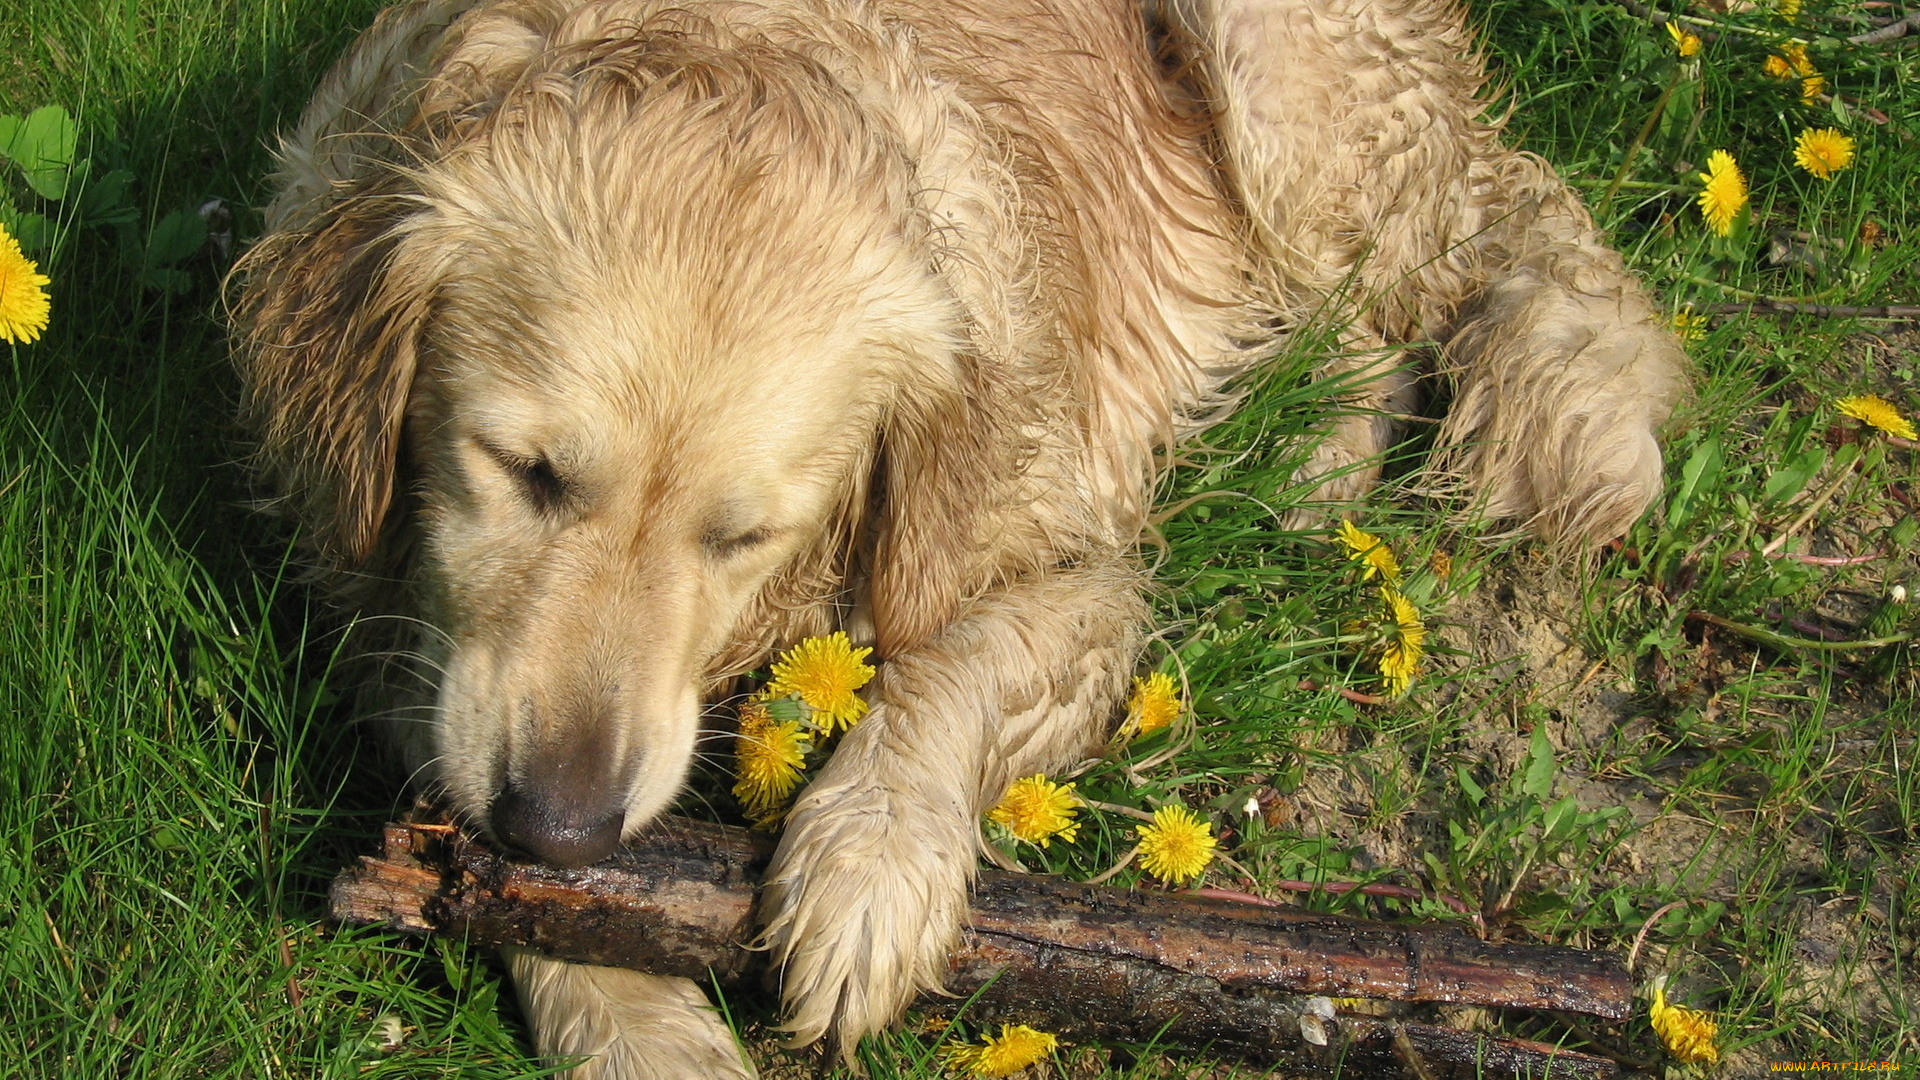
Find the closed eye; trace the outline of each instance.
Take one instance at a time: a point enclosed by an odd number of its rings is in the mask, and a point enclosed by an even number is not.
[[[717,529],[709,531],[701,537],[701,543],[712,557],[725,559],[737,556],[767,543],[774,535],[771,529],[760,527],[737,533]]]
[[[489,444],[483,444],[484,448],[506,474],[513,478],[522,497],[541,514],[551,513],[563,503],[569,492],[569,486],[546,458],[539,456],[526,456],[510,452]]]

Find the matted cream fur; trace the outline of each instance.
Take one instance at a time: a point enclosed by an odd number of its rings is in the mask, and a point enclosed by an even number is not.
[[[1336,372],[1374,364],[1403,342],[1434,340],[1456,396],[1432,475],[1481,512],[1573,547],[1617,535],[1658,491],[1657,429],[1684,385],[1684,356],[1579,204],[1540,160],[1505,148],[1481,116],[1481,66],[1454,4],[1429,0],[1184,0],[1151,13],[1111,0],[417,0],[386,12],[328,77],[287,142],[267,235],[244,261],[239,315],[246,415],[262,441],[261,461],[346,610],[400,626],[375,690],[421,778],[479,827],[559,864],[595,860],[673,801],[701,738],[702,702],[782,645],[839,627],[877,648],[871,711],[794,806],[764,896],[766,941],[781,961],[790,1031],[848,1048],[941,980],[975,865],[980,815],[1014,777],[1063,767],[1102,745],[1143,639],[1139,540],[1158,450],[1220,412],[1223,382],[1269,353],[1290,324],[1336,311],[1348,327]],[[556,962],[522,950],[508,958],[542,1053],[593,1055],[578,1075],[687,1078],[753,1073],[692,983]],[[1367,384],[1309,466],[1334,503],[1363,492],[1413,378],[1395,370]]]

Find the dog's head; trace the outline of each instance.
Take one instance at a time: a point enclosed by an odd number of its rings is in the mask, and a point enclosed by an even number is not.
[[[938,549],[966,543],[967,526],[932,513],[912,536],[860,521],[877,468],[896,508],[934,498],[933,460],[968,454],[964,423],[949,438],[932,432],[942,411],[968,406],[958,306],[936,266],[912,165],[893,133],[824,69],[795,52],[674,33],[541,53],[491,99],[442,102],[414,123],[401,164],[369,168],[301,226],[269,237],[248,262],[243,308],[242,380],[264,459],[325,567],[339,577],[365,573],[403,543],[413,610],[435,629],[421,644],[439,673],[427,777],[460,811],[531,853],[558,864],[593,862],[673,799],[693,755],[703,692],[730,641],[755,634],[771,589],[803,566],[839,566],[859,529],[943,593]],[[876,585],[882,647],[908,643],[938,620],[937,603]]]

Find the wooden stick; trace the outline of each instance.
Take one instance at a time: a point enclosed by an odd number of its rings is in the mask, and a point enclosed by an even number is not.
[[[1904,37],[1910,29],[1920,28],[1920,11],[1909,13],[1902,18],[1896,19],[1874,30],[1851,36],[1846,39],[1850,44],[1861,45],[1878,44]]]
[[[1692,309],[1696,314],[1710,315],[1793,314],[1821,317],[1902,320],[1920,319],[1920,305],[1879,305],[1871,306],[1841,305],[1759,297],[1751,301],[1694,305]]]
[[[1629,1014],[1630,990],[1625,970],[1613,956],[1545,946],[1482,943],[1451,928],[1411,927],[1246,904],[1213,897],[1104,888],[1054,878],[982,871],[965,940],[951,958],[947,1005],[977,994],[968,1016],[1029,1023],[1073,1040],[1165,1040],[1323,1073],[1414,1072],[1408,1053],[1435,1076],[1510,1073],[1599,1079],[1615,1075],[1613,1062],[1536,1043],[1423,1024],[1406,1015],[1421,1002],[1582,1012],[1617,1020]],[[508,860],[442,826],[388,825],[385,852],[343,872],[332,885],[332,914],[344,922],[464,936],[481,945],[528,945],[562,958],[739,985],[767,977],[764,953],[753,951],[755,886],[771,852],[771,840],[744,830],[670,819],[605,863],[570,872]],[[1329,997],[1393,1003],[1368,1010],[1396,1014],[1320,1016]],[[1310,1027],[1328,1033],[1324,1047],[1302,1035]]]

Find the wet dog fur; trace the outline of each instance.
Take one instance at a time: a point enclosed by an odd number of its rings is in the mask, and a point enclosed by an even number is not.
[[[1116,0],[414,0],[385,12],[333,70],[286,141],[266,234],[241,265],[237,320],[244,402],[263,470],[342,610],[399,627],[374,692],[421,781],[482,829],[556,864],[594,861],[671,804],[694,756],[708,695],[798,638],[844,628],[882,659],[870,711],[792,808],[762,904],[793,1036],[850,1047],[941,980],[977,858],[977,820],[1015,777],[1064,767],[1103,744],[1144,637],[1139,541],[1159,450],[1221,413],[1224,387],[1304,319],[1344,313],[1336,374],[1377,365],[1306,467],[1332,506],[1364,494],[1414,383],[1393,349],[1429,340],[1454,397],[1428,475],[1467,509],[1573,549],[1618,535],[1659,491],[1657,431],[1685,384],[1684,354],[1579,203],[1542,161],[1504,147],[1479,95],[1485,78],[1458,9],[1443,0],[1184,0],[1148,14]],[[542,1053],[590,1056],[575,1075],[686,1078],[753,1074],[692,983],[557,961],[521,949],[508,959]]]

